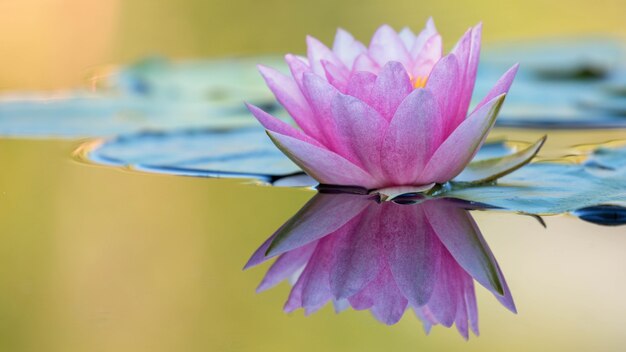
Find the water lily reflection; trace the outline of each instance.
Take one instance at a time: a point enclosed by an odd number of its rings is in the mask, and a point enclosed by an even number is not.
[[[407,309],[411,308],[423,323],[427,332],[435,325],[439,324],[449,327],[454,324],[466,339],[470,329],[478,335],[478,316],[474,286],[474,280],[488,289],[508,309],[515,312],[514,302],[498,264],[464,203],[447,199],[425,200],[414,199],[409,201],[380,203],[368,196],[351,194],[329,194],[319,193],[264,243],[253,255],[246,267],[254,266],[272,257],[278,257],[257,289],[263,291],[288,278],[294,285],[284,308],[288,313],[302,307],[310,315],[332,300],[337,311],[350,307],[357,310],[369,309],[377,319],[386,324],[393,324],[399,321]]]

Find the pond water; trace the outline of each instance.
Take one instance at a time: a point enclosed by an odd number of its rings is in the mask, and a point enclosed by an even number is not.
[[[248,179],[211,179],[147,173],[121,168],[84,163],[71,155],[86,140],[0,139],[0,161],[4,171],[0,177],[0,271],[0,351],[318,351],[411,350],[526,351],[538,348],[546,350],[620,350],[624,344],[626,269],[626,226],[599,226],[570,215],[544,216],[545,228],[535,217],[493,210],[470,210],[471,215],[494,256],[513,296],[518,314],[511,313],[481,284],[475,285],[480,335],[466,340],[454,329],[435,325],[427,336],[419,319],[407,311],[397,325],[387,326],[380,323],[367,311],[346,310],[336,315],[331,303],[307,317],[300,309],[288,314],[281,311],[292,287],[286,282],[261,293],[254,293],[269,265],[241,270],[254,251],[317,193],[311,188],[270,187]],[[560,131],[549,131],[549,139],[540,155],[547,159],[572,153],[571,146],[606,142],[624,138],[625,130]],[[490,137],[533,142],[547,131],[497,128]]]

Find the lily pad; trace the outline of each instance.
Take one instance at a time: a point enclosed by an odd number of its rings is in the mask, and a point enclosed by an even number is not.
[[[548,41],[542,40],[508,43],[493,46],[485,50],[478,73],[474,98],[478,99],[486,93],[504,70],[516,62],[520,62],[520,69],[510,92],[497,120],[498,126],[538,128],[621,128],[626,127],[626,117],[624,113],[626,95],[616,93],[622,92],[626,86],[626,68],[623,64],[626,51],[622,42],[604,38],[556,38]]]
[[[252,178],[282,186],[312,186],[317,183],[308,177],[270,142],[261,127],[235,129],[212,129],[141,133],[125,135],[83,148],[85,157],[94,162],[118,166],[129,166],[135,169],[151,172],[204,177],[237,177]],[[532,214],[553,214],[574,211],[581,208],[600,205],[626,206],[626,146],[615,143],[609,147],[600,147],[591,152],[583,163],[572,163],[565,160],[533,162],[495,181],[486,180],[482,183],[452,182],[431,193],[437,197],[457,198],[508,210]],[[473,166],[486,164],[490,176],[493,167],[507,166],[507,159],[513,157],[516,165],[532,156],[540,142],[534,145],[497,141],[485,144],[473,161]],[[491,163],[497,157],[503,158],[497,163]],[[357,193],[367,193],[367,190],[356,190]],[[482,174],[478,168],[472,174]]]
[[[593,152],[585,162],[580,164],[561,162],[534,162],[504,177],[493,183],[467,187],[463,185],[450,184],[437,194],[441,196],[463,199],[509,210],[535,214],[554,214],[574,211],[581,208],[603,205],[626,206],[626,146],[611,148],[600,148]]]
[[[295,174],[302,174],[301,170],[280,152],[271,142],[261,127],[235,129],[209,129],[162,132],[146,132],[121,136],[103,143],[87,153],[87,158],[98,163],[120,166],[131,166],[135,169],[151,172],[202,177],[246,177],[269,181]]]
[[[150,57],[128,66],[123,66],[107,74],[103,74],[95,83],[102,91],[114,92],[118,94],[159,100],[183,102],[188,101],[201,101],[216,107],[235,107],[240,108],[243,100],[253,103],[266,103],[274,100],[273,96],[266,86],[264,81],[258,72],[257,65],[261,63],[275,67],[286,67],[282,59],[278,56],[259,56],[257,57],[239,57],[216,59],[171,61],[160,57]]]
[[[202,129],[180,130],[165,132],[146,132],[124,135],[95,144],[91,142],[81,149],[81,153],[85,158],[97,163],[118,166],[129,166],[135,169],[150,172],[203,177],[242,177],[253,178],[283,186],[314,186],[317,182],[302,173],[300,169],[275,147],[261,127],[233,129]],[[495,141],[485,144],[473,160],[483,160],[510,154],[527,147],[527,143],[519,142]]]
[[[0,136],[23,137],[49,137],[68,138],[109,136],[147,130],[165,130],[189,128],[231,128],[245,126],[254,126],[258,124],[245,107],[243,101],[249,101],[270,110],[278,109],[278,105],[256,70],[256,63],[262,63],[277,66],[280,61],[273,57],[251,57],[217,60],[208,60],[173,62],[154,59],[104,73],[95,73],[94,90],[78,90],[65,92],[17,94],[0,96]]]

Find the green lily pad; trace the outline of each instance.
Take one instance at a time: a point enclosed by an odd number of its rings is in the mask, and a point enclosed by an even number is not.
[[[465,185],[452,183],[439,191],[437,195],[471,201],[509,210],[535,214],[554,214],[574,211],[578,209],[603,204],[607,205],[626,206],[626,146],[611,148],[600,148],[593,152],[585,162],[580,164],[561,162],[534,162],[490,184],[474,185],[470,187]]]

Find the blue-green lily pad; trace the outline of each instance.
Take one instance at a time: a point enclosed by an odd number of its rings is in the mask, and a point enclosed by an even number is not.
[[[265,182],[288,186],[313,186],[316,182],[306,176],[270,142],[261,127],[221,130],[211,129],[129,134],[103,142],[85,153],[86,157],[97,163],[119,166],[130,166],[135,169],[151,172],[204,177],[235,177],[254,178]],[[480,184],[450,183],[437,190],[434,196],[457,198],[508,210],[534,214],[551,214],[575,211],[581,208],[600,205],[626,206],[626,146],[596,148],[583,163],[572,163],[565,160],[533,162],[493,182]],[[486,144],[476,156],[475,161],[499,157],[528,146],[528,144],[499,141]]]
[[[130,166],[135,169],[152,172],[205,177],[249,177],[271,182],[281,179],[279,185],[316,185],[315,181],[307,177],[300,177],[295,180],[284,180],[286,176],[302,175],[302,171],[277,149],[260,126],[236,129],[202,129],[161,132],[147,132],[124,135],[104,142],[86,151],[86,157],[97,163],[120,166]],[[496,141],[485,144],[474,160],[480,160],[503,156],[528,145],[521,142]]]
[[[147,60],[131,66],[121,68],[107,74],[95,74],[100,78],[94,82],[95,91],[77,90],[60,93],[45,93],[13,94],[0,97],[0,136],[23,137],[55,137],[66,138],[110,136],[148,130],[167,130],[189,128],[232,128],[244,126],[254,126],[258,124],[243,105],[246,100],[274,112],[279,106],[256,70],[256,63],[280,66],[282,61],[270,56],[226,59],[172,62],[158,59]]]
[[[554,214],[574,211],[582,208],[600,205],[626,206],[626,146],[610,148],[600,148],[593,152],[583,164],[549,161],[531,163],[493,183],[468,187],[452,184],[445,187],[438,194],[442,196],[456,198],[481,203],[500,208],[534,214]]]
[[[146,132],[121,136],[105,142],[87,154],[88,158],[98,163],[121,166],[131,166],[136,169],[151,172],[204,177],[249,177],[269,181],[295,174],[302,174],[301,170],[279,151],[271,142],[261,127],[235,129],[209,129],[162,132]]]
[[[102,90],[126,96],[132,96],[161,101],[180,102],[204,102],[212,106],[227,108],[233,107],[240,108],[243,100],[263,104],[275,100],[272,94],[266,87],[264,81],[258,72],[257,65],[262,63],[270,66],[285,69],[286,65],[279,56],[260,56],[256,57],[239,57],[215,59],[176,61],[171,61],[158,57],[147,58],[128,66],[120,68],[103,76],[96,84]]]
[[[485,50],[479,69],[474,98],[479,99],[487,93],[493,83],[505,69],[516,62],[520,62],[520,69],[497,121],[499,126],[541,128],[626,128],[626,117],[624,113],[626,95],[618,93],[626,90],[626,68],[623,64],[626,52],[622,42],[603,38],[559,38],[557,39],[506,43],[493,46]]]

